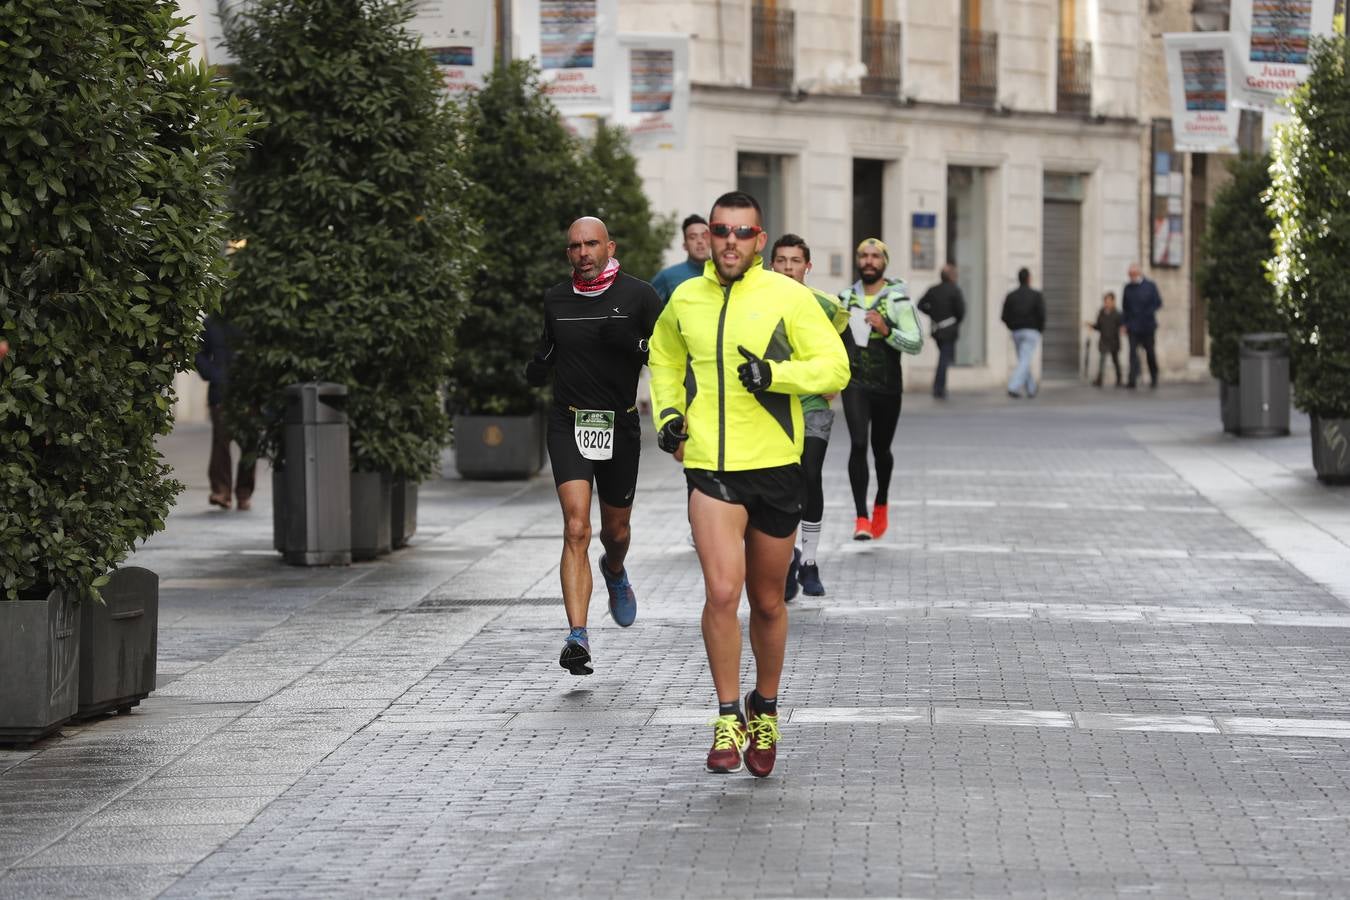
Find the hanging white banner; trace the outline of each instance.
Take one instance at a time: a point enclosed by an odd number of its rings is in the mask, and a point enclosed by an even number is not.
[[[407,28],[421,37],[423,46],[436,62],[442,73],[447,90],[456,92],[479,87],[492,68],[494,60],[495,20],[492,0],[422,0]],[[189,38],[197,44],[198,53],[211,65],[228,66],[238,62],[223,44],[222,16],[248,8],[252,0],[179,0],[181,14],[192,17],[185,30]]]
[[[1174,149],[1178,152],[1236,152],[1240,114],[1233,101],[1237,68],[1234,59],[1234,43],[1232,35],[1227,31],[1163,34],[1171,103]]]
[[[689,96],[689,38],[683,35],[621,34],[619,38],[620,56],[616,84],[614,122],[627,130],[633,149],[683,149],[688,120]]]
[[[495,49],[495,17],[493,0],[424,0],[419,5],[417,14],[409,24],[410,29],[421,36],[424,47],[439,69],[447,92],[457,94],[479,88],[493,68]]]
[[[1309,72],[1308,57],[1312,37],[1332,35],[1335,0],[1230,0],[1230,29],[1235,38],[1241,75],[1235,100],[1238,105],[1259,109],[1274,109],[1280,98],[1285,97],[1307,78]]]
[[[523,58],[533,58],[541,71],[546,94],[564,116],[596,115],[610,117],[614,110],[614,75],[618,54],[617,25],[617,0],[521,0],[514,5],[516,16],[516,55]]]

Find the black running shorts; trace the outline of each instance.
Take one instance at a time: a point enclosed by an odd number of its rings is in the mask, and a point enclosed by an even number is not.
[[[630,508],[634,497],[639,465],[640,447],[640,418],[636,411],[618,413],[615,419],[612,459],[601,461],[586,459],[577,447],[574,433],[575,413],[566,406],[552,405],[548,416],[547,445],[556,486],[574,480],[594,481],[596,493],[603,502],[612,507]]]
[[[750,526],[772,537],[783,538],[792,536],[800,521],[806,489],[802,468],[798,463],[783,466],[739,471],[719,471],[686,469],[685,474],[690,491],[696,490],[713,498],[746,507]]]

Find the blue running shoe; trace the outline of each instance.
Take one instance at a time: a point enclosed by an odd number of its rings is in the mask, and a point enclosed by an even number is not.
[[[796,597],[800,586],[798,578],[801,556],[801,552],[799,548],[793,547],[793,556],[788,570],[785,588],[785,601],[790,601]]]
[[[588,675],[593,673],[587,633],[585,627],[574,627],[570,631],[561,653],[559,661],[560,666],[575,675]]]
[[[636,618],[637,606],[636,597],[624,568],[617,576],[612,575],[606,563],[606,558],[603,554],[598,565],[608,592],[609,611],[614,621],[621,627],[630,627]]]

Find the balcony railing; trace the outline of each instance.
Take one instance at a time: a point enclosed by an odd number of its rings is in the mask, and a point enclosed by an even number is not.
[[[892,21],[869,19],[863,19],[862,24],[862,61],[868,72],[861,80],[861,94],[873,96],[898,97],[901,83],[901,23]]]
[[[987,108],[994,108],[997,96],[998,37],[996,32],[961,29],[960,75],[960,103]]]
[[[773,8],[756,3],[752,8],[752,66],[751,81],[752,87],[791,90],[795,79],[795,16],[793,10]]]
[[[1057,112],[1068,115],[1088,115],[1091,111],[1092,79],[1092,46],[1090,42],[1067,39],[1059,39],[1058,50]]]

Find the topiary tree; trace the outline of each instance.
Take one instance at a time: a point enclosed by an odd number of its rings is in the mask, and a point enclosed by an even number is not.
[[[1271,225],[1263,197],[1270,186],[1269,157],[1245,154],[1227,163],[1232,180],[1218,192],[1209,214],[1202,245],[1199,284],[1206,301],[1206,312],[1210,337],[1210,374],[1229,385],[1238,383],[1240,338],[1243,333],[1285,331],[1285,323],[1276,302],[1274,289],[1266,275],[1265,262],[1274,254]]]
[[[590,194],[596,215],[605,221],[617,246],[617,253],[625,272],[649,281],[662,267],[663,254],[678,226],[675,217],[668,215],[654,215],[637,170],[637,161],[630,151],[627,134],[621,129],[602,122],[588,148],[587,166],[597,180]]]
[[[465,321],[450,383],[449,406],[459,413],[521,415],[538,407],[539,394],[526,384],[522,370],[537,342],[542,321],[541,303],[543,291],[569,274],[564,253],[566,227],[579,216],[595,214],[594,198],[589,196],[597,179],[588,164],[583,165],[579,146],[543,92],[536,72],[528,61],[515,61],[492,72],[483,88],[465,99],[465,174],[475,186],[471,192],[473,208],[491,236],[491,253],[472,278],[473,315]]]
[[[174,1],[155,0],[6,0],[0,4],[0,130],[6,150],[0,158],[0,332],[11,350],[0,362],[0,600],[39,595],[54,587],[89,597],[136,543],[160,529],[179,486],[155,448],[155,438],[170,432],[174,374],[192,367],[203,311],[216,306],[223,281],[224,204],[230,160],[248,129],[248,116],[213,83],[209,71],[192,63]]]
[[[1281,307],[1290,326],[1295,401],[1303,411],[1327,419],[1350,418],[1350,278],[1346,278],[1346,261],[1350,259],[1350,64],[1345,55],[1349,51],[1343,29],[1338,37],[1313,41],[1308,79],[1292,96],[1288,107],[1292,118],[1276,132],[1269,210],[1275,221],[1275,253],[1269,265]]]
[[[442,93],[437,69],[405,26],[416,12],[413,0],[258,0],[225,18],[226,43],[238,61],[232,72],[236,90],[269,119],[234,179],[234,236],[247,242],[233,257],[237,271],[223,310],[241,333],[228,401],[236,432],[258,453],[276,459],[281,456],[279,392],[286,384],[314,379],[347,385],[353,468],[420,480],[436,468],[450,429],[437,393],[450,369],[455,328],[464,311],[463,286],[475,259],[478,230],[459,201],[469,188],[459,169],[458,114]]]

